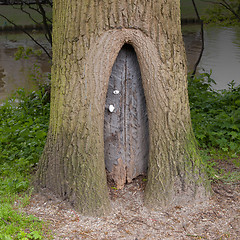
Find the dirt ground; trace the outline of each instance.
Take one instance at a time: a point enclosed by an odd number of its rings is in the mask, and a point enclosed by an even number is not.
[[[219,240],[228,239],[234,240],[240,239],[240,182],[237,182],[229,184],[219,181],[212,184],[213,193],[210,199],[197,205],[179,206],[166,210],[156,212],[146,209],[143,205],[143,180],[139,178],[132,183],[127,185],[123,190],[110,190],[112,208],[112,212],[110,215],[98,218],[90,217],[86,217],[76,213],[68,203],[60,200],[45,190],[40,194],[33,195],[30,204],[23,210],[26,212],[49,222],[49,227],[52,231],[55,239],[81,239],[112,240],[127,239],[131,240],[172,239],[182,239],[186,240],[199,239]]]

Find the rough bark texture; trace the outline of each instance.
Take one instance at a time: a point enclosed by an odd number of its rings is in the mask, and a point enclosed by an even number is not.
[[[200,159],[197,153],[191,127],[187,90],[186,69],[186,59],[182,40],[180,24],[180,0],[71,0],[55,0],[54,4],[53,49],[52,86],[51,113],[48,137],[44,152],[40,161],[37,176],[37,184],[42,187],[47,187],[57,194],[68,199],[81,212],[85,214],[103,214],[109,210],[109,204],[104,159],[104,111],[109,78],[116,58],[120,50],[125,43],[131,44],[135,49],[139,62],[146,101],[149,123],[149,139],[150,143],[148,170],[148,181],[145,194],[145,204],[152,208],[174,204],[182,204],[206,195],[204,178],[200,171]]]

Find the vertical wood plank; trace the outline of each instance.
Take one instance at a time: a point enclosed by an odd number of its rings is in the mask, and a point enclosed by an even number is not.
[[[105,145],[105,160],[106,168],[109,172],[109,176],[114,182],[118,188],[122,188],[126,182],[131,182],[132,179],[142,174],[146,174],[149,148],[148,123],[146,104],[142,83],[140,70],[136,54],[132,46],[125,44],[121,50],[114,64],[109,82],[108,90],[106,99],[105,112],[104,137]],[[111,104],[114,108],[113,112],[108,111]],[[115,89],[120,92],[118,94],[114,93]]]

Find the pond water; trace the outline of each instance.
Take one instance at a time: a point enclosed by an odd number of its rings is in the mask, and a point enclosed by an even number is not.
[[[205,42],[205,46],[202,58],[198,68],[198,72],[210,72],[212,69],[212,78],[218,83],[213,87],[216,89],[223,89],[228,87],[227,84],[234,79],[237,84],[240,84],[240,27],[215,27],[204,27]],[[28,90],[36,89],[38,83],[31,78],[34,71],[34,64],[39,65],[39,71],[42,75],[50,72],[50,65],[49,58],[44,54],[39,57],[33,56],[28,59],[23,59],[16,61],[14,55],[19,46],[30,47],[36,49],[40,49],[24,33],[1,33],[0,38],[0,103],[14,91],[19,88],[24,88]],[[182,27],[188,62],[188,67],[189,71],[192,71],[194,65],[198,58],[201,47],[200,25],[186,25]],[[42,34],[34,34],[38,41],[47,48],[50,49],[49,45]]]
[[[47,75],[50,71],[50,65],[49,58],[44,54],[38,57],[34,56],[29,57],[29,59],[25,59],[15,60],[15,54],[19,46],[30,47],[34,49],[39,49],[39,47],[34,44],[30,38],[21,33],[2,33],[0,36],[0,98],[0,102],[1,102],[17,89],[20,88],[24,88],[27,90],[32,90],[37,88],[38,82],[35,80],[33,80],[33,75],[41,77],[42,75],[45,80]],[[47,48],[51,48],[50,47],[44,38],[43,34],[35,34],[36,39]]]
[[[223,89],[228,88],[228,83],[234,80],[236,84],[240,84],[240,26],[228,27],[204,26],[204,40],[205,45],[203,55],[201,60],[198,66],[198,72],[208,72],[212,71],[211,77],[218,83],[213,87],[216,89]],[[185,45],[188,61],[188,68],[191,72],[201,50],[201,43],[200,26],[195,25],[191,26],[185,25],[187,26],[183,26],[183,34]]]

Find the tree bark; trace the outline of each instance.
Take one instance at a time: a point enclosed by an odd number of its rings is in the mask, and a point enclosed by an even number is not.
[[[40,187],[46,187],[55,193],[67,199],[82,213],[93,215],[106,213],[110,210],[104,160],[104,111],[109,78],[116,58],[120,50],[125,43],[131,44],[134,48],[139,62],[146,101],[149,124],[149,138],[148,181],[145,193],[145,205],[154,208],[176,204],[182,204],[207,196],[206,181],[202,170],[200,157],[197,152],[191,125],[187,89],[187,79],[186,58],[182,39],[180,21],[180,0],[103,0],[99,1],[89,0],[59,0],[54,2],[53,27],[53,55],[51,109],[48,139],[42,156],[40,160],[36,183]]]

